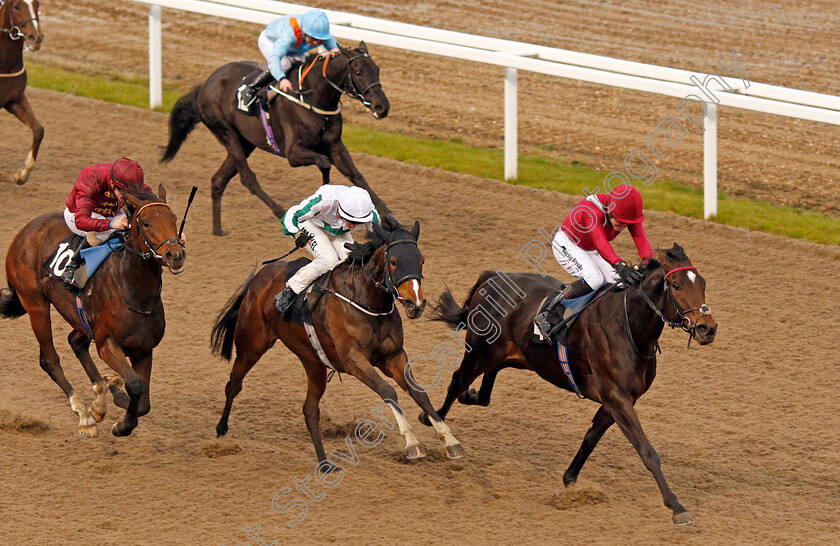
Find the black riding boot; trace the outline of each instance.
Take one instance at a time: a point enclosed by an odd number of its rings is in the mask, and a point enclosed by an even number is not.
[[[276,301],[275,306],[278,311],[279,312],[284,315],[291,305],[297,295],[289,286],[286,286],[283,291],[282,291],[275,296]]]
[[[564,307],[560,305],[562,301],[574,299],[592,292],[592,288],[583,279],[579,279],[566,286],[563,290],[558,293],[545,310],[537,315],[534,320],[544,339],[549,339],[552,328],[561,321],[564,311]]]
[[[79,289],[80,288],[76,286],[74,276],[76,271],[80,266],[83,260],[81,256],[81,251],[91,246],[85,237],[82,243],[71,258],[65,267],[61,279],[71,287]]]
[[[238,102],[237,106],[239,110],[248,113],[252,113],[253,107],[256,101],[256,97],[257,93],[274,80],[269,70],[265,70],[252,78],[243,80],[243,84],[238,88],[237,93]]]

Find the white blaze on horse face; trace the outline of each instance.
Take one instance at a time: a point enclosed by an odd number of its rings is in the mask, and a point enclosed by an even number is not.
[[[30,12],[30,18],[35,30],[36,34],[40,33],[39,23],[36,16],[35,9],[33,4],[33,0],[23,0],[28,7]]]
[[[688,271],[687,274],[689,280],[693,283],[696,281],[696,274],[692,271]]]
[[[412,280],[412,288],[414,296],[414,303],[417,307],[421,306],[422,302],[420,299],[420,284],[418,280]]]

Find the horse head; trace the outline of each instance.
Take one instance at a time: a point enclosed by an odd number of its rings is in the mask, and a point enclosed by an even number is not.
[[[372,261],[381,265],[383,272],[382,288],[392,295],[395,300],[403,304],[409,318],[415,319],[421,316],[426,304],[421,285],[423,264],[425,260],[417,244],[420,229],[419,222],[415,222],[411,230],[407,230],[388,218],[383,218],[383,225],[373,224],[374,235],[380,240],[375,242],[378,247]]]
[[[379,68],[370,56],[366,44],[362,41],[357,48],[344,48],[339,46],[342,56],[346,58],[346,67],[342,72],[341,88],[344,92],[356,99],[372,111],[374,118],[381,119],[387,117],[390,108],[390,104],[382,88],[379,78]]]
[[[705,280],[697,271],[685,253],[683,248],[674,242],[673,248],[664,250],[656,249],[656,259],[662,265],[664,272],[664,283],[665,291],[670,297],[672,305],[666,305],[665,315],[670,321],[677,323],[702,345],[714,342],[717,325],[705,300]]]
[[[135,247],[131,249],[145,259],[154,258],[160,265],[165,266],[174,274],[183,272],[186,252],[178,237],[177,218],[166,203],[166,189],[160,184],[158,197],[142,189],[125,190],[125,206],[131,219],[131,224],[126,242],[127,247]]]
[[[7,34],[13,40],[23,38],[30,50],[37,51],[40,49],[44,36],[41,30],[38,12],[39,8],[39,0],[6,0],[5,7],[8,13],[8,19],[4,20],[4,24],[8,24],[10,28],[1,28],[0,32]]]

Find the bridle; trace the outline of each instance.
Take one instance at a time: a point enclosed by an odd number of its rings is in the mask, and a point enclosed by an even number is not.
[[[159,249],[167,244],[166,252],[175,244],[184,249],[184,243],[183,245],[177,237],[170,237],[164,240],[156,246],[152,244],[147,235],[140,220],[140,215],[146,208],[154,206],[163,206],[172,211],[168,204],[161,202],[152,202],[142,206],[134,215],[134,219],[137,223],[138,230],[147,249],[145,253],[132,249],[126,245],[125,248],[132,254],[136,255],[145,260],[153,258],[159,261],[165,260]]]
[[[388,294],[392,296],[395,301],[403,302],[404,298],[399,295],[398,291],[398,287],[410,280],[417,280],[419,283],[422,279],[422,275],[414,273],[406,273],[395,282],[391,273],[390,262],[390,249],[399,244],[411,244],[417,247],[417,242],[411,238],[391,242],[387,244],[384,253],[384,266],[383,281],[375,283],[377,287],[383,290]]]
[[[11,12],[9,15],[11,27],[9,28],[0,28],[0,33],[8,35],[11,40],[17,40],[22,38],[26,35],[20,30],[30,23],[34,21],[39,23],[39,17],[37,13],[31,18],[21,23],[15,25]],[[11,10],[11,0],[4,1],[0,0],[0,10],[8,3],[8,10]]]
[[[664,276],[663,280],[666,297],[671,301],[673,307],[680,320],[675,321],[669,320],[653,301],[649,298],[642,288],[640,281],[638,288],[645,302],[657,315],[665,324],[672,328],[680,328],[689,334],[688,347],[696,331],[696,323],[687,314],[695,311],[699,311],[701,315],[697,318],[698,322],[703,315],[711,315],[711,310],[705,303],[698,307],[683,310],[676,300],[671,292],[667,279],[670,274],[683,270],[691,270],[696,271],[695,266],[683,266],[668,271]],[[627,302],[627,293],[629,289],[624,292],[624,304],[626,329],[634,348],[637,353],[644,358],[651,358],[655,355],[656,349],[652,355],[643,355],[638,349],[633,338],[630,326]]]
[[[357,82],[353,74],[352,62],[361,58],[370,58],[370,55],[365,51],[358,51],[356,55],[351,57],[345,50],[341,50],[341,54],[348,57],[347,64],[349,81],[351,89],[348,91],[331,80],[326,73],[326,68],[329,57],[325,58],[324,63],[323,75],[325,79],[331,86],[342,94],[345,94],[359,101],[366,107],[370,108],[371,102],[364,97],[368,91],[377,86],[381,87],[381,83],[378,81],[369,85],[360,91],[360,86]]]

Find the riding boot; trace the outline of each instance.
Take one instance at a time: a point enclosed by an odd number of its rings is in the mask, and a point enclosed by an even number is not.
[[[251,81],[247,81],[247,77],[243,80],[243,84],[237,89],[238,109],[246,113],[252,113],[253,107],[255,105],[257,93],[274,80],[269,70],[266,70],[256,75]]]
[[[560,305],[562,301],[578,298],[591,292],[592,288],[588,285],[584,279],[579,279],[568,285],[556,295],[543,312],[540,313],[533,319],[544,339],[549,339],[553,327],[561,321],[564,311],[564,307]]]
[[[283,315],[284,315],[291,305],[297,295],[291,288],[287,285],[283,290],[275,296],[276,303],[275,304],[276,309]]]
[[[87,239],[84,239],[79,247],[66,265],[61,277],[64,282],[72,288],[79,289],[75,281],[75,275],[76,271],[80,266],[83,260],[81,255],[81,251],[91,246]]]

